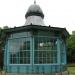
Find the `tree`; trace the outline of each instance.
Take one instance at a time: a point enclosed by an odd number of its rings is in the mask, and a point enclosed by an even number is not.
[[[0,28],[0,66],[2,70],[3,66],[3,55],[4,57],[3,53],[3,49],[5,42],[6,37],[5,30],[5,29]]]
[[[1,39],[2,35],[1,37],[2,33],[2,29],[0,27],[0,68],[2,68],[2,62],[3,64],[2,60],[3,62],[2,57],[2,40]]]
[[[75,35],[74,34],[70,35],[70,36],[67,40],[67,45],[68,51],[67,52],[68,62],[73,63],[75,62]]]

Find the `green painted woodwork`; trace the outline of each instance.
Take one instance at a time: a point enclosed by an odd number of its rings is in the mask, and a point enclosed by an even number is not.
[[[7,41],[5,46],[4,57],[4,68],[6,71],[7,72],[14,73],[12,72],[17,73],[52,73],[56,72],[65,71],[66,69],[66,48],[64,40],[59,36],[61,35],[58,35],[53,32],[37,31],[33,32],[33,31],[28,32],[26,31],[27,32],[22,32],[10,34],[9,38],[7,38]]]

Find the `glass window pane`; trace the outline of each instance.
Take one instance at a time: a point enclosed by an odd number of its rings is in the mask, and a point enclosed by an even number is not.
[[[44,64],[57,63],[57,39],[55,38],[45,37],[47,36],[43,37],[37,36],[39,37],[35,37],[34,42],[35,40],[34,44],[35,42],[34,47],[34,51],[35,49],[34,54],[34,63],[37,64]]]
[[[17,37],[19,38],[15,38],[15,35],[13,39],[9,39],[8,43],[9,55],[10,60],[9,58],[10,61],[8,62],[11,64],[30,64],[30,39],[27,35],[26,33],[26,36],[22,38]],[[19,37],[19,34],[18,35]],[[21,34],[20,33],[20,35],[21,35]],[[29,34],[28,33],[28,35],[29,35]]]

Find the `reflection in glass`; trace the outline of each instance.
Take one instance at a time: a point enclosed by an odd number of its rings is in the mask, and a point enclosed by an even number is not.
[[[34,54],[34,63],[37,64],[46,64],[53,63],[57,63],[57,39],[56,38],[42,37],[35,37],[35,44],[34,48],[35,46],[34,51],[35,49]]]
[[[10,60],[10,64],[30,64],[30,38],[28,37],[23,38],[25,37],[21,38],[19,38],[9,39],[9,46],[10,44],[9,49],[9,54]]]

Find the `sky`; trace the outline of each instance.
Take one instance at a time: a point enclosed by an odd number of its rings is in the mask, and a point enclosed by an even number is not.
[[[50,26],[48,25],[55,27],[59,27],[66,28],[69,33],[73,33],[71,32],[75,30],[75,0],[36,0],[36,4],[38,4],[41,8],[43,12],[45,17],[44,16],[44,21],[46,26]],[[30,5],[34,4],[34,0],[0,0],[0,27],[7,26],[11,28],[17,26],[15,27],[22,26],[25,24],[26,18],[25,20],[25,15]]]

